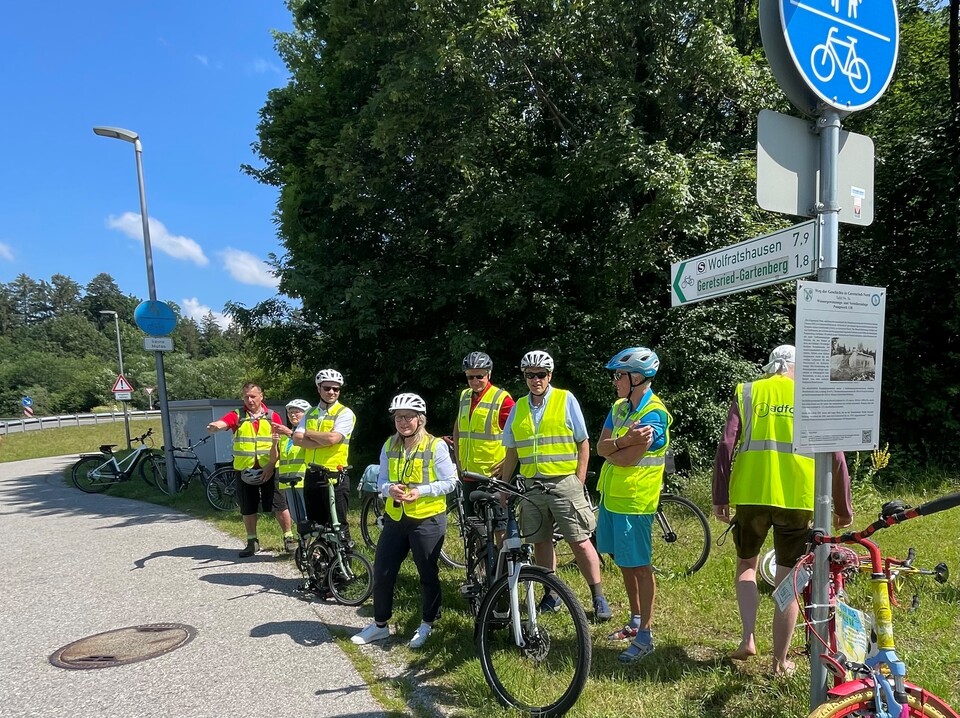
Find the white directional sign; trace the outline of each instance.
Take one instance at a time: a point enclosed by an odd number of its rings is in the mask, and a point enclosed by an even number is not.
[[[816,219],[801,224],[688,259],[671,265],[671,294],[672,306],[679,306],[810,275],[817,272],[819,258]]]
[[[130,401],[132,398],[132,392],[115,392],[115,399],[119,401]]]
[[[146,336],[144,339],[144,349],[147,351],[159,352],[173,351],[173,339],[170,337],[164,337]]]

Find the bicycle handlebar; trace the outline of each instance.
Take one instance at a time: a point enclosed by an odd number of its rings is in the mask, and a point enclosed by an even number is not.
[[[517,485],[477,473],[464,471],[462,476],[474,482],[487,484],[492,490],[501,491],[515,497],[522,498],[532,488],[539,488],[550,494],[551,489],[544,482],[536,481],[532,482],[530,487],[526,487],[526,478],[518,473],[515,478]]]
[[[151,436],[153,432],[153,428],[151,427],[143,434],[141,436],[132,438],[130,442],[136,441],[143,445],[147,439]]]
[[[829,543],[858,543],[866,539],[878,530],[915,518],[941,512],[960,506],[960,491],[933,500],[914,508],[906,507],[902,509],[881,517],[858,532],[846,532],[838,536],[829,536],[821,531],[815,531],[811,541],[816,544]]]

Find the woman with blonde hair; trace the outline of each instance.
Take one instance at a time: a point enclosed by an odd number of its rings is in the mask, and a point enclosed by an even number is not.
[[[374,565],[374,621],[351,639],[353,643],[362,645],[390,637],[388,622],[392,616],[395,584],[401,564],[411,552],[420,577],[422,604],[422,622],[409,643],[410,648],[420,648],[426,641],[441,609],[441,587],[439,577],[439,558],[446,531],[446,494],[455,491],[457,480],[456,472],[445,441],[426,432],[426,404],[420,396],[410,393],[401,393],[392,399],[390,406],[397,432],[387,440],[381,450],[378,479],[378,492],[386,500],[383,531],[378,541]]]

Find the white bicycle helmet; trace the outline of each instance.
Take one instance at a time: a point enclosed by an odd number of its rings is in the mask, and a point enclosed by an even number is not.
[[[395,396],[391,401],[389,409],[390,413],[400,410],[408,410],[423,414],[426,414],[426,406],[425,402],[419,395],[412,393],[402,393]]]
[[[341,386],[344,384],[343,374],[333,369],[323,369],[318,372],[315,378],[315,381],[318,387],[319,387],[322,382],[326,381],[336,383]]]
[[[532,350],[524,355],[520,363],[520,369],[523,370],[529,368],[543,368],[550,372],[554,371],[554,362],[552,358],[547,352],[540,350]]]
[[[259,485],[265,483],[264,470],[257,468],[248,468],[240,471],[240,477],[243,482],[250,485]]]
[[[312,406],[308,401],[301,399],[294,399],[287,403],[285,409],[293,408],[301,410],[307,412],[311,410]]]

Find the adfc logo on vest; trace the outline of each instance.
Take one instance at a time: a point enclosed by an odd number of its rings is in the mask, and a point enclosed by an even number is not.
[[[794,411],[794,407],[788,404],[772,405],[762,402],[757,404],[754,410],[755,415],[759,417],[765,417],[771,414],[777,417],[793,417]]]

